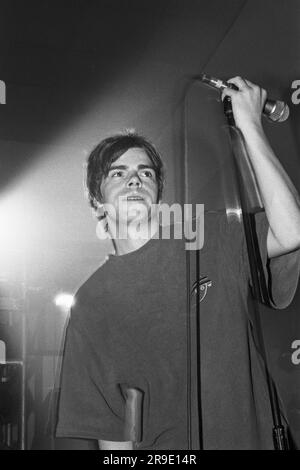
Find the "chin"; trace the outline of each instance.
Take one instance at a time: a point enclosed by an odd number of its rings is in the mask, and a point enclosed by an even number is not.
[[[150,208],[147,203],[146,205],[143,201],[142,203],[138,203],[130,204],[130,206],[127,206],[127,218],[128,220],[137,219],[141,220],[146,219],[148,219],[150,214]]]
[[[148,210],[147,214],[143,215],[137,215],[136,212],[132,213],[128,213],[126,221],[128,222],[126,223],[139,223],[148,222],[150,219],[150,214]]]

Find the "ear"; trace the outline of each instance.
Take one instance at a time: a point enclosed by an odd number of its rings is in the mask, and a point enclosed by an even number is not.
[[[97,208],[95,209],[96,217],[98,220],[96,228],[96,232],[97,236],[100,240],[103,240],[111,238],[108,228],[108,221],[107,221],[105,209],[103,204],[97,201],[96,204],[97,204]]]
[[[101,219],[102,218],[106,215],[104,209],[104,205],[101,203],[97,201],[95,201],[96,205],[96,206],[95,212],[97,219]]]
[[[108,229],[108,225],[107,220],[105,216],[100,217],[102,218],[98,218],[98,220],[96,228],[96,232],[97,236],[100,240],[104,240],[109,239],[111,238],[110,233]]]

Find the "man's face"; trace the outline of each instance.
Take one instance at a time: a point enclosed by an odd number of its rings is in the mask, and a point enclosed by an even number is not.
[[[103,198],[103,202],[110,218],[115,219],[120,223],[127,223],[135,219],[145,219],[150,217],[150,213],[151,205],[157,203],[158,189],[158,185],[154,168],[150,159],[144,150],[139,148],[130,148],[114,162],[112,164],[108,173],[107,177],[103,179],[100,187]],[[110,212],[109,206],[115,210]]]

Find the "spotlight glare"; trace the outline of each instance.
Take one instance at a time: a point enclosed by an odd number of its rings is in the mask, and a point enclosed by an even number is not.
[[[71,294],[65,293],[61,293],[57,295],[56,296],[54,300],[56,306],[60,307],[65,310],[67,310],[71,308],[74,304],[74,296]]]

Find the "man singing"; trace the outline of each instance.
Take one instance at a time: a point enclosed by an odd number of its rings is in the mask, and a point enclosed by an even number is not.
[[[174,450],[199,448],[199,432],[204,449],[273,449],[270,404],[262,362],[255,338],[250,300],[252,289],[244,236],[239,222],[227,222],[226,213],[210,214],[205,219],[205,243],[200,252],[200,275],[208,280],[206,296],[201,303],[200,341],[197,343],[195,296],[190,299],[184,239],[162,237],[162,229],[159,223],[159,204],[162,198],[164,175],[162,161],[154,146],[141,136],[129,133],[112,136],[99,143],[89,156],[87,168],[87,184],[91,206],[105,215],[104,225],[113,242],[114,250],[107,260],[78,290],[67,329],[61,383],[57,436],[98,440],[100,449],[125,449]],[[264,205],[264,211],[256,214],[256,235],[271,304],[275,308],[284,308],[290,303],[296,290],[299,273],[300,223],[300,203],[298,194],[268,143],[261,124],[261,114],[267,93],[247,80],[237,77],[228,81],[238,86],[238,90],[224,89],[222,97],[230,95],[236,124],[243,134]],[[135,443],[128,431],[128,390],[136,390],[140,395],[139,438]],[[197,382],[197,346],[201,344],[201,391]],[[201,430],[198,425],[199,395],[201,399]]]

